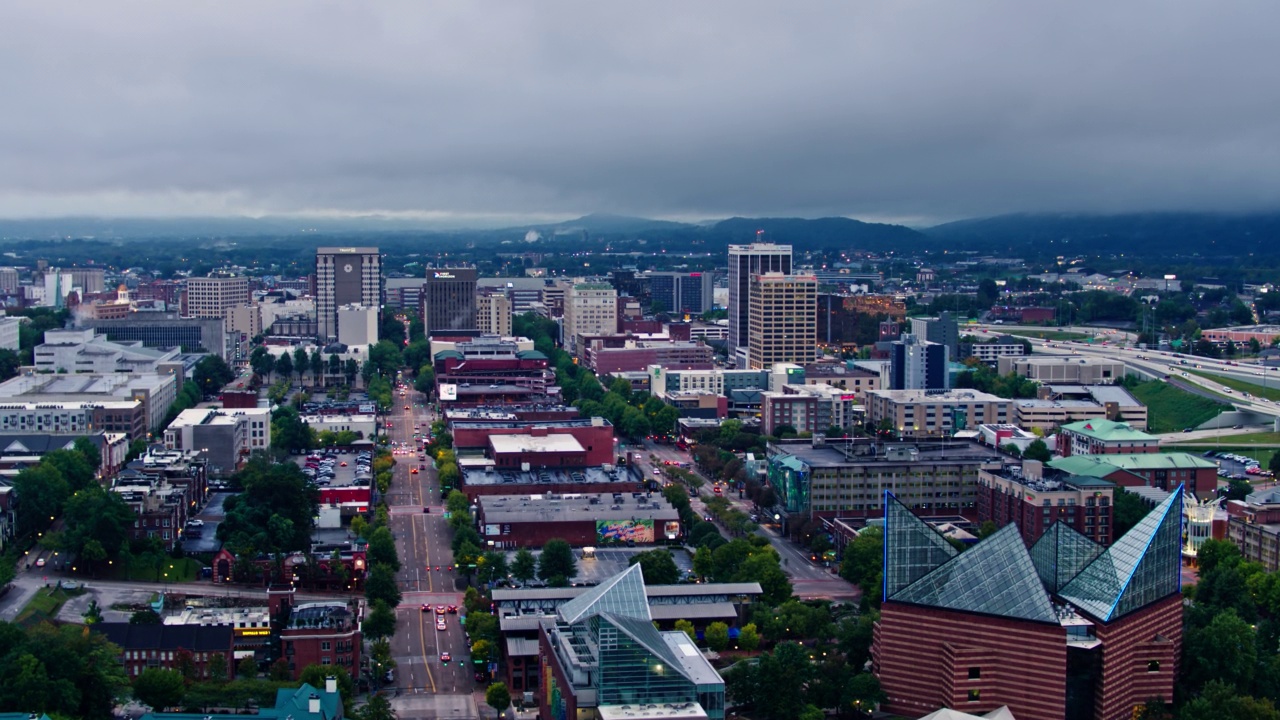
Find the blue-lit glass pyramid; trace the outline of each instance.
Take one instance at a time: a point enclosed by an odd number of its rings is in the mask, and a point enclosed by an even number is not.
[[[1095,618],[1105,622],[1113,620],[1178,591],[1180,586],[1183,486],[1179,488],[1061,589],[1060,596]]]
[[[890,598],[960,553],[943,536],[917,517],[887,490],[884,499],[885,515],[884,538],[884,577],[883,598]]]
[[[1052,524],[1048,529],[1032,546],[1029,553],[1042,582],[1050,592],[1057,593],[1103,552],[1104,548],[1064,523],[1058,522]]]
[[[1016,525],[1009,524],[977,545],[944,563],[892,597],[896,601],[1051,623],[1058,622],[1051,603]]]

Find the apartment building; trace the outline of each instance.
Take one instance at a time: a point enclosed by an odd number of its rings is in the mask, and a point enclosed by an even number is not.
[[[957,431],[985,424],[1006,424],[1014,419],[1014,401],[974,390],[953,390],[942,392],[919,390],[875,390],[865,392],[868,422],[875,426],[885,423],[902,437],[940,437],[951,436]]]
[[[512,300],[504,290],[492,288],[482,288],[477,292],[476,303],[477,316],[475,326],[481,333],[490,334],[506,337],[512,335]]]

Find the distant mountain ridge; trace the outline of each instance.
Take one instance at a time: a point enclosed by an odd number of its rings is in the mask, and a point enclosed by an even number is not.
[[[1015,214],[957,221],[924,229],[923,233],[936,241],[961,249],[989,252],[1033,252],[1043,255],[1110,255],[1115,254],[1213,256],[1258,254],[1280,255],[1280,213],[1255,213],[1243,214],[1166,212],[1104,215],[1076,214]]]

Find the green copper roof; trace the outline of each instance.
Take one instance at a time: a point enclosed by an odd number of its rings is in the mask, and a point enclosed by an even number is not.
[[[1181,531],[1183,487],[1181,486],[1119,540],[1093,561],[1061,590],[1060,596],[1099,620],[1111,621],[1179,591],[1181,566]]]
[[[885,514],[884,541],[884,580],[883,597],[888,599],[960,553],[943,536],[917,517],[887,490],[884,498]]]
[[[1064,523],[1056,521],[1045,532],[1031,547],[1029,553],[1044,586],[1056,594],[1083,569],[1103,552],[1102,547]]]
[[[1012,523],[945,563],[892,597],[896,601],[1056,624],[1058,620],[1041,580],[1022,540],[1019,528]]]
[[[1156,437],[1135,429],[1127,423],[1113,421],[1102,418],[1097,418],[1062,425],[1062,429],[1074,432],[1104,441],[1152,441],[1157,439]]]

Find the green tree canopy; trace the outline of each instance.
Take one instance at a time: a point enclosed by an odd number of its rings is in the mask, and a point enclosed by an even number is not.
[[[225,501],[226,517],[217,529],[217,538],[228,544],[237,554],[254,551],[280,554],[310,549],[319,499],[318,492],[295,463],[273,463],[264,455],[256,453],[236,476],[244,490]]]
[[[664,548],[657,548],[632,555],[629,560],[629,565],[641,564],[646,585],[671,585],[679,582],[680,572],[670,552]]]
[[[179,671],[162,668],[146,668],[135,680],[133,686],[133,694],[138,701],[158,711],[163,711],[167,708],[178,704],[186,691],[186,681]]]
[[[567,541],[559,538],[553,538],[546,542],[538,558],[538,577],[549,583],[561,581],[566,583],[577,575],[577,564],[571,547]]]
[[[516,553],[511,564],[511,573],[514,579],[523,584],[527,583],[536,576],[537,568],[537,561],[534,555],[526,548],[520,548]]]

